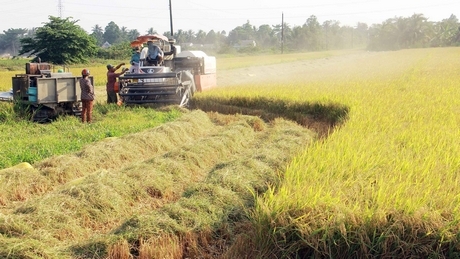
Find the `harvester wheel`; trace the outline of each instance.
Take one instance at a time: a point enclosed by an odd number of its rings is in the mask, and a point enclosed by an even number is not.
[[[193,95],[196,90],[196,88],[193,75],[191,72],[187,71],[182,71],[181,74],[181,80],[182,84],[184,87],[184,92],[181,98],[181,103],[180,101],[179,107],[185,107],[189,105],[189,102]]]
[[[180,102],[179,107],[184,107],[188,106],[190,99],[191,99],[190,86],[188,83],[186,86],[186,88],[183,94]]]

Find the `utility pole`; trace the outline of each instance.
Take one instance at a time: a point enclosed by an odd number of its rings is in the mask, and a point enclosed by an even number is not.
[[[172,38],[174,35],[173,28],[173,24],[172,11],[172,7],[171,0],[169,0],[170,16],[170,33]]]
[[[351,30],[352,29],[351,33],[352,39],[351,45],[353,49],[354,48],[355,42],[355,34],[354,36],[355,32],[354,32],[357,28],[358,30],[358,25],[356,26],[352,26]],[[358,38],[357,36],[356,38]]]
[[[282,13],[282,19],[281,34],[281,53],[284,54],[284,13]]]
[[[58,3],[58,7],[59,17],[62,18],[62,11],[63,7],[62,4],[62,0],[59,0]]]

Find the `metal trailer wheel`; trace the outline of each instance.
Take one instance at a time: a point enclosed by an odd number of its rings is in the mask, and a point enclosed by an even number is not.
[[[82,106],[81,102],[76,102],[72,104],[72,114],[77,117],[80,117],[81,115],[82,110]]]

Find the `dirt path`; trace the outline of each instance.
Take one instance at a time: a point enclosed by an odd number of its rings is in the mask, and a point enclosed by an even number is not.
[[[365,67],[366,59],[378,57],[382,53],[374,52],[359,51],[355,53],[325,58],[298,61],[287,63],[283,63],[277,64],[256,66],[236,69],[222,70],[218,70],[217,79],[219,86],[229,86],[243,84],[263,83],[272,82],[284,82],[294,80],[299,78],[312,81],[327,78],[335,78],[350,73],[360,72],[365,73],[366,69],[351,69],[357,67]],[[250,58],[257,58],[255,57],[247,57]]]

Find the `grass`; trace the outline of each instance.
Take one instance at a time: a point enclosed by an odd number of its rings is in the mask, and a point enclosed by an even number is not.
[[[2,199],[4,206],[0,219],[0,232],[3,243],[17,242],[14,256],[21,257],[30,256],[56,258],[103,258],[109,255],[124,259],[134,255],[146,258],[169,251],[177,256],[196,257],[209,251],[210,247],[200,245],[207,241],[211,243],[213,230],[222,225],[234,224],[234,220],[244,218],[244,207],[254,203],[253,194],[267,191],[267,183],[276,183],[279,179],[279,173],[292,155],[313,141],[312,132],[302,127],[280,119],[270,124],[254,117],[242,116],[229,116],[193,111],[170,123],[134,134],[106,140],[84,148],[80,152],[47,159],[34,165],[34,169],[26,171],[10,169],[2,173]],[[11,245],[0,248],[0,255],[11,249]],[[181,249],[187,244],[194,244],[187,250]]]
[[[29,60],[20,58],[18,59],[8,59],[0,58],[0,70],[7,71],[15,71],[25,69],[25,63],[28,62],[28,61]]]
[[[2,122],[0,125],[0,142],[3,146],[0,153],[0,169],[12,166],[22,162],[34,163],[50,156],[64,154],[74,152],[79,150],[86,145],[110,137],[118,137],[160,125],[164,123],[178,118],[181,114],[180,110],[160,111],[142,108],[119,107],[115,105],[96,104],[93,114],[95,123],[89,125],[81,123],[79,118],[71,116],[62,117],[50,124],[37,124],[16,116],[12,110],[11,104],[7,103],[0,103],[3,108],[0,114],[0,118]]]

